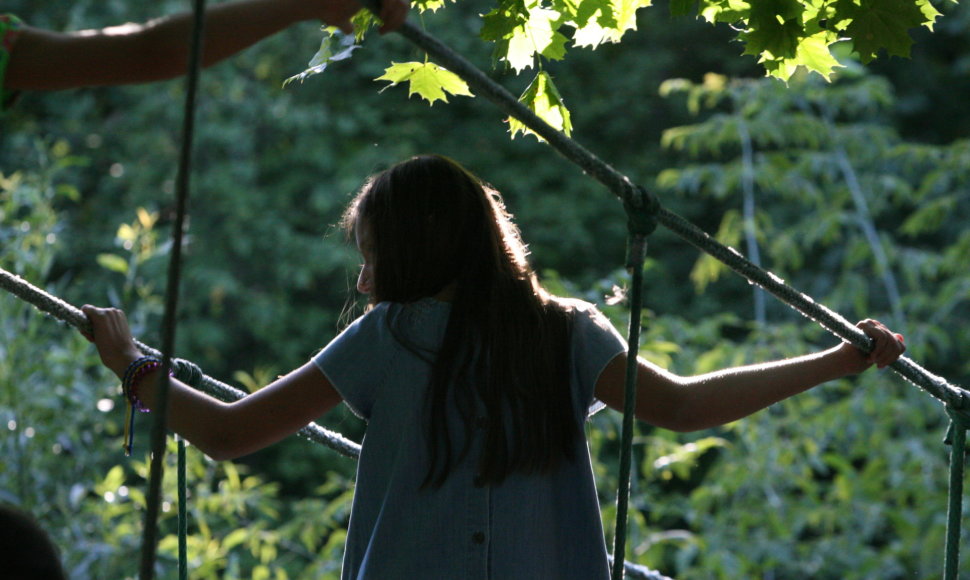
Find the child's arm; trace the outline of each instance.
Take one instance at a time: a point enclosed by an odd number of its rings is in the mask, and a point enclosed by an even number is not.
[[[875,340],[874,351],[868,356],[846,342],[822,352],[780,361],[733,368],[692,377],[677,376],[639,358],[636,417],[657,426],[678,431],[692,431],[720,425],[745,417],[772,404],[828,381],[861,372],[873,364],[881,368],[895,361],[905,349],[901,338],[877,321],[867,320],[857,325]],[[611,361],[601,374],[596,386],[596,396],[609,406],[623,411],[626,354],[619,354]]]
[[[337,405],[342,399],[326,377],[311,361],[252,394],[232,403],[225,403],[198,391],[173,378],[169,381],[167,425],[213,459],[219,460],[235,458],[261,449],[294,433]],[[98,348],[103,363],[121,379],[129,364],[142,355],[132,339],[124,313],[116,309],[102,309],[84,305],[83,310],[92,323],[94,331],[93,340]],[[140,377],[137,386],[137,396],[148,409],[155,409],[158,370]]]
[[[186,12],[140,24],[130,24],[98,30],[60,33],[24,26],[10,54],[4,86],[7,90],[48,90],[146,82],[173,78],[186,72],[194,15]],[[318,19],[347,31],[351,29],[349,18],[361,8],[356,0],[239,0],[213,6],[206,11],[203,66],[214,64],[299,21]],[[402,0],[384,0],[381,12],[382,32],[397,28],[406,18],[407,4]]]

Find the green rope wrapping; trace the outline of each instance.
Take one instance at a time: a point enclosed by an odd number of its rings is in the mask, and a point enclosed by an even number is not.
[[[178,544],[179,580],[188,580],[187,545],[187,531],[188,525],[186,471],[186,448],[184,439],[176,435],[177,447],[178,511]]]
[[[954,412],[948,408],[951,420],[944,443],[951,447],[947,514],[946,541],[944,559],[943,580],[954,580],[958,578],[960,550],[960,538],[962,514],[963,483],[965,466],[966,434],[970,425],[963,414]]]

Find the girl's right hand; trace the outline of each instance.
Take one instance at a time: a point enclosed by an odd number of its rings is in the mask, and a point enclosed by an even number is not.
[[[124,312],[116,308],[100,308],[85,304],[81,309],[91,322],[92,326],[92,336],[85,336],[96,345],[103,364],[121,378],[130,363],[143,355],[133,338]]]

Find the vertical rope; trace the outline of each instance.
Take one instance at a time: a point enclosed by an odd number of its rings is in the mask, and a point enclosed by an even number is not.
[[[969,425],[964,417],[956,413],[950,412],[951,420],[945,441],[951,448],[947,516],[946,539],[943,575],[943,580],[956,580],[958,576],[962,511],[963,483],[965,463],[966,432]]]
[[[187,522],[188,524],[186,481],[186,448],[184,439],[176,435],[177,448],[178,508],[178,540],[179,580],[188,580],[187,551]]]
[[[177,179],[177,210],[172,235],[172,246],[167,279],[165,312],[163,322],[162,358],[163,364],[159,379],[151,438],[151,456],[149,488],[143,534],[140,574],[140,580],[152,580],[157,544],[157,524],[164,467],[163,460],[166,445],[169,374],[172,368],[172,353],[174,349],[183,234],[188,197],[196,96],[201,59],[205,9],[205,0],[194,0],[193,5],[195,18],[188,67],[187,87],[183,118],[183,128]]]
[[[614,535],[612,580],[622,580],[625,572],[625,553],[632,460],[632,446],[636,401],[638,359],[643,299],[643,271],[647,248],[646,238],[656,227],[654,216],[658,206],[655,199],[641,188],[632,187],[624,198],[628,221],[629,239],[626,266],[631,275],[631,284],[627,360],[624,395],[624,412],[623,416],[616,519]]]
[[[636,396],[637,361],[641,326],[643,265],[646,253],[646,236],[642,234],[633,234],[630,238],[628,249],[627,268],[631,273],[630,316],[628,334],[628,346],[621,443],[621,449],[617,498],[617,510],[614,537],[613,564],[612,580],[622,580],[624,573],[625,552],[632,457],[632,445]]]

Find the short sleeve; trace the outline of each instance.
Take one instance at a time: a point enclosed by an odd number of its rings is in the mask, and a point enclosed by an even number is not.
[[[0,14],[0,111],[6,109],[13,101],[18,93],[12,91],[8,91],[5,87],[5,76],[11,52],[18,35],[22,27],[22,20],[11,14]]]
[[[579,388],[579,395],[581,403],[593,412],[602,408],[602,403],[597,404],[594,393],[597,380],[605,367],[614,357],[627,350],[627,343],[609,320],[594,305],[587,303],[578,303],[574,312],[571,353],[572,363]]]
[[[356,320],[316,355],[311,360],[322,371],[353,412],[365,420],[369,420],[373,406],[390,365],[390,358],[397,355],[400,348],[387,326],[388,304],[382,302]]]

